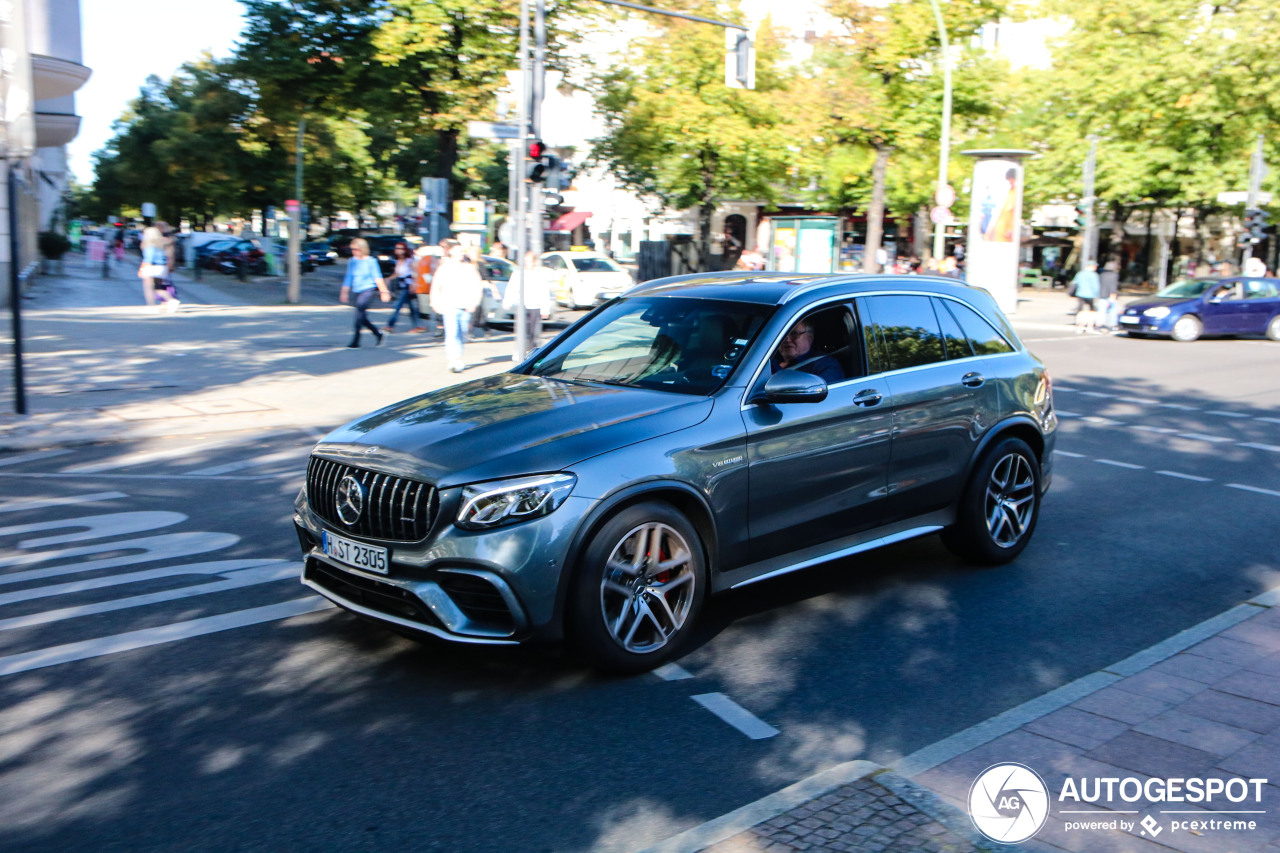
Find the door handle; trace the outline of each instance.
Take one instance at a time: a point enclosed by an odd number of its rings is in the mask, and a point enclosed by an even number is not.
[[[975,388],[981,387],[985,382],[985,377],[979,373],[975,372],[971,372],[963,376],[961,380],[962,384],[968,387]]]
[[[853,398],[854,405],[870,407],[874,406],[880,403],[882,399],[882,395],[876,390],[872,389],[868,389],[860,392]]]

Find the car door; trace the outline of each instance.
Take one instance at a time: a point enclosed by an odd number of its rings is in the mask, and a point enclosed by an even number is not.
[[[830,384],[825,401],[773,405],[768,402],[747,403],[744,408],[749,472],[748,522],[755,558],[765,559],[878,526],[887,477],[892,421],[889,393],[883,384],[866,375],[861,332],[850,304],[843,302],[804,315],[826,331],[827,339],[815,348],[841,360],[846,380]],[[770,354],[775,351],[791,324],[767,342]],[[768,364],[754,386],[757,391],[771,372]],[[845,329],[842,340],[834,329]]]
[[[885,521],[894,521],[941,509],[955,502],[963,485],[963,478],[983,434],[999,419],[998,383],[984,350],[1001,346],[1010,353],[1014,350],[977,312],[960,301],[921,294],[887,294],[859,298],[859,310],[880,340],[879,356],[871,367],[884,373],[883,381],[892,395],[893,436],[885,505]]]
[[[1247,331],[1247,320],[1248,306],[1242,296],[1241,283],[1240,279],[1226,279],[1217,287],[1213,288],[1205,297],[1202,306],[1202,320],[1205,334],[1237,334]],[[1223,288],[1230,288],[1224,295]]]

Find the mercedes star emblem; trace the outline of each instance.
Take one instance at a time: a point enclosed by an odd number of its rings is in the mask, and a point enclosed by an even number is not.
[[[354,525],[359,519],[363,511],[365,500],[365,490],[361,483],[351,475],[347,475],[340,480],[337,487],[335,497],[336,510],[339,518],[346,526]]]

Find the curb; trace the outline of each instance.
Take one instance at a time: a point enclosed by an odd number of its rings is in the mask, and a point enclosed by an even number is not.
[[[1280,604],[1280,586],[1258,595],[1132,655],[905,756],[888,768],[871,761],[855,760],[823,770],[767,796],[669,838],[637,853],[697,853],[855,781],[871,779],[984,853],[1008,850],[1009,846],[992,842],[977,832],[967,814],[910,778],[996,739],[1129,676],[1133,675]],[[1017,846],[1032,853],[1056,850],[1032,839]]]

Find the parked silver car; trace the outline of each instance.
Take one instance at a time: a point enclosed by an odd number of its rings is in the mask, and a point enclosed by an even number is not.
[[[478,644],[566,638],[593,664],[612,671],[639,671],[662,663],[685,646],[707,595],[935,531],[962,557],[991,564],[1014,560],[1030,541],[1050,475],[1056,422],[1048,373],[1024,347],[987,292],[946,279],[885,276],[806,276],[737,272],[685,276],[649,282],[594,310],[512,371],[414,397],[358,419],[328,435],[314,450],[294,518],[306,562],[302,582],[353,613],[411,632]]]

